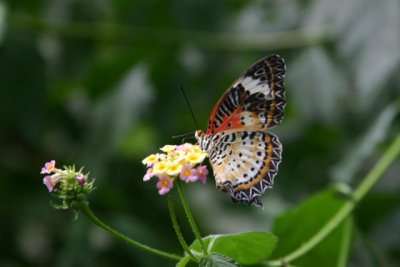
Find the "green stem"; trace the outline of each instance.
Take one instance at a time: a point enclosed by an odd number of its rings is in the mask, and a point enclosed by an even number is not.
[[[207,255],[207,251],[202,240],[202,238],[199,232],[194,220],[185,196],[182,184],[182,182],[180,179],[176,179],[178,188],[178,190],[184,209],[187,216],[190,224],[195,235],[198,240],[204,254],[205,255]]]
[[[320,44],[330,40],[330,28],[325,26],[312,28],[298,29],[275,32],[256,33],[252,34],[246,33],[230,33],[178,30],[171,28],[162,28],[144,27],[106,22],[70,21],[47,19],[21,14],[10,14],[9,19],[10,25],[18,30],[38,34],[45,33],[67,38],[84,39],[91,39],[103,41],[122,42],[136,43],[139,39],[143,44],[155,45],[156,44],[164,46],[173,45],[179,45],[183,42],[194,44],[204,48],[240,51],[261,51],[279,49],[286,49]]]
[[[181,232],[178,224],[177,221],[173,204],[171,198],[168,198],[168,204],[173,227],[177,235],[179,241],[182,247],[186,252],[192,259],[193,261],[198,262],[198,259],[193,255],[185,241]]]
[[[352,231],[353,227],[352,226],[353,222],[351,217],[349,217],[344,221],[342,237],[337,263],[337,267],[346,267],[348,258],[350,245],[351,243]]]
[[[183,257],[173,254],[172,254],[155,249],[143,244],[133,240],[118,232],[113,229],[99,220],[90,209],[87,203],[86,202],[82,202],[82,207],[81,205],[80,211],[90,220],[95,224],[102,228],[111,234],[130,244],[139,248],[145,251],[162,257],[178,261]]]
[[[352,200],[345,203],[331,219],[327,224],[320,229],[317,233],[304,243],[297,249],[283,257],[275,260],[267,261],[267,265],[272,266],[281,266],[283,262],[288,263],[302,256],[312,249],[332,232],[353,210],[358,202],[360,201],[378,180],[400,153],[400,133],[398,135],[392,144],[379,161],[367,175],[352,195]]]

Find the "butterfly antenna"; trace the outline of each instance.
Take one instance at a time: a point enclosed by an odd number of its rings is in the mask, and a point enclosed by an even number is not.
[[[181,90],[183,94],[187,104],[190,112],[195,123],[196,129],[199,129],[199,126],[197,121],[195,117],[191,107],[188,99],[184,90],[183,86],[180,86]]]
[[[175,136],[172,136],[173,139],[184,137],[182,139],[182,145],[185,141],[186,140],[190,138],[194,138],[195,137],[193,132],[189,132],[191,133],[187,133]]]
[[[194,136],[194,132],[190,132],[188,133],[182,134],[180,135],[172,136],[173,139],[179,138],[183,137]]]

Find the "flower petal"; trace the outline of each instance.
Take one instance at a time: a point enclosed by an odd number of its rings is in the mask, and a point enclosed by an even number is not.
[[[156,163],[153,168],[153,173],[156,175],[166,174],[169,167],[169,166],[168,162],[164,161],[163,161]]]
[[[196,169],[191,168],[191,165],[189,164],[185,164],[182,168],[180,176],[180,179],[185,181],[188,182],[193,182],[197,180],[198,179],[197,174],[197,173]]]
[[[153,165],[154,164],[158,161],[158,154],[153,154],[149,155],[149,156],[142,160],[142,164],[149,166]]]
[[[75,178],[76,181],[78,181],[80,186],[84,186],[82,185],[84,184],[86,180],[84,175],[79,173]]]
[[[198,175],[198,179],[204,184],[206,183],[206,177],[208,173],[208,171],[206,166],[198,166],[196,170],[197,170]]]
[[[41,173],[42,174],[49,174],[54,170],[55,166],[55,160],[51,160],[50,162],[46,162],[44,167],[42,168]]]
[[[176,145],[165,145],[164,147],[160,148],[160,150],[167,153],[172,151],[176,149]]]
[[[173,183],[170,177],[166,175],[160,175],[159,178],[159,180],[156,185],[159,190],[159,194],[162,195],[163,195],[170,191],[170,190],[173,186]]]
[[[153,170],[152,168],[149,168],[146,173],[147,174],[143,177],[143,181],[147,181],[151,179],[154,175]]]
[[[45,176],[43,179],[43,184],[45,184],[49,191],[50,192],[52,192],[54,189],[54,185],[52,179],[52,177],[50,176]]]
[[[170,164],[168,169],[167,172],[168,175],[174,176],[178,175],[181,171],[182,167],[182,165],[178,163],[173,163],[171,164]]]

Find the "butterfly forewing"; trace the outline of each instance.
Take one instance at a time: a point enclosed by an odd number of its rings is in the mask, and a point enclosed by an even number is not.
[[[224,94],[217,103],[211,114],[207,131],[199,140],[199,145],[209,153],[210,159],[217,185],[221,190],[229,192],[233,201],[263,206],[257,197],[262,195],[266,189],[273,186],[274,176],[276,175],[281,158],[282,147],[277,137],[266,130],[280,123],[284,115],[285,97],[283,80],[285,73],[285,63],[278,55],[272,55],[259,60],[245,71],[231,86]]]
[[[274,55],[264,58],[255,63],[240,76],[238,80],[233,83],[220,99],[212,112],[206,134],[207,137],[222,131],[237,129],[243,129],[264,130],[279,124],[283,117],[284,108],[286,101],[285,101],[283,81],[285,73],[285,65],[282,59],[278,55]]]

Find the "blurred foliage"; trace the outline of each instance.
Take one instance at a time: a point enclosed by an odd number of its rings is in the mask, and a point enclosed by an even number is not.
[[[338,190],[330,189],[313,196],[302,203],[295,211],[289,211],[276,218],[272,232],[279,237],[286,237],[280,239],[279,245],[273,252],[273,258],[278,259],[283,257],[290,253],[299,247],[299,240],[305,242],[311,238],[316,234],[316,230],[320,229],[328,223],[341,207],[348,199],[338,197]],[[347,251],[342,252],[342,247],[348,247],[344,242],[349,242],[351,233],[351,228],[350,224],[352,219],[350,216],[318,245],[307,254],[294,261],[293,265],[300,266],[317,266],[319,262],[326,266],[344,266],[338,263],[342,257],[340,253],[347,253]],[[348,231],[345,230],[350,227]]]
[[[82,218],[74,222],[73,214],[52,209],[39,172],[44,162],[56,158],[58,166],[74,163],[90,171],[99,188],[90,195],[91,207],[103,220],[122,232],[156,248],[176,253],[181,251],[171,226],[165,197],[158,195],[154,184],[141,182],[145,169],[140,162],[142,158],[165,144],[179,143],[170,136],[196,130],[179,88],[183,85],[202,128],[206,128],[208,117],[219,97],[247,66],[263,56],[276,53],[285,58],[287,66],[286,92],[287,98],[286,117],[275,130],[284,146],[282,163],[273,189],[263,195],[264,210],[232,204],[228,196],[217,191],[211,177],[206,186],[194,184],[185,187],[202,235],[232,233],[252,230],[271,231],[272,219],[307,196],[339,181],[354,186],[376,161],[395,133],[399,131],[400,61],[400,1],[393,0],[218,1],[52,0],[22,1],[24,0],[0,1],[0,245],[0,266],[172,266],[176,263],[153,257],[119,242]],[[354,237],[349,266],[400,266],[400,222],[399,179],[400,167],[398,161],[358,207],[353,219]],[[193,237],[190,228],[184,224],[180,226],[186,238]],[[308,214],[311,223],[313,217],[321,214]],[[185,215],[178,209],[178,218]]]

